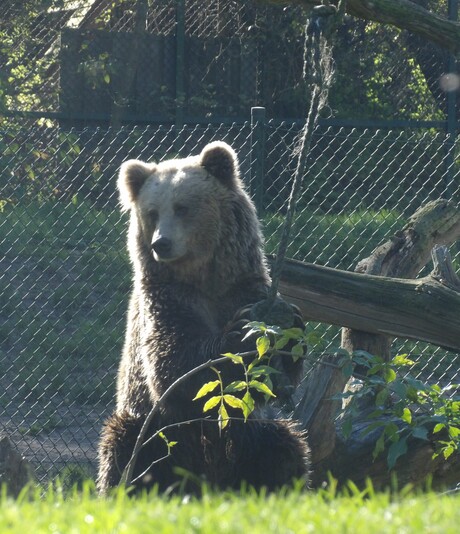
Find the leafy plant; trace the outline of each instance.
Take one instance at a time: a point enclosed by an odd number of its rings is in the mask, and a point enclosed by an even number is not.
[[[436,384],[427,384],[414,378],[407,370],[416,364],[404,354],[395,356],[391,361],[385,361],[380,357],[371,355],[363,351],[358,351],[351,356],[346,356],[349,365],[345,367],[351,375],[354,365],[358,365],[367,370],[362,380],[362,387],[357,391],[349,391],[337,396],[348,401],[343,417],[343,432],[347,436],[351,433],[353,417],[357,414],[359,401],[366,396],[374,399],[374,410],[367,416],[371,422],[364,431],[364,435],[380,428],[381,433],[375,444],[373,453],[374,459],[387,449],[387,468],[392,469],[398,459],[407,452],[409,438],[415,438],[434,441],[436,448],[432,458],[442,455],[446,459],[460,449],[460,396],[451,394],[460,386],[452,384],[443,388]]]
[[[241,411],[245,421],[254,410],[256,405],[254,394],[262,394],[266,401],[275,398],[272,376],[281,373],[272,364],[272,358],[277,357],[289,357],[297,360],[305,357],[308,337],[309,335],[299,328],[283,329],[277,326],[269,326],[261,322],[250,322],[246,327],[248,331],[242,341],[254,336],[256,350],[242,354],[226,353],[222,356],[228,358],[233,364],[242,366],[244,378],[225,385],[222,378],[222,372],[215,367],[211,367],[217,376],[217,380],[208,382],[200,388],[193,400],[199,400],[218,389],[218,393],[207,400],[202,408],[204,413],[218,407],[218,424],[221,431],[227,426],[230,419],[227,407]],[[287,344],[295,341],[289,352],[283,350]]]
[[[363,398],[373,398],[374,408],[368,416],[370,423],[364,431],[364,436],[377,429],[382,429],[373,451],[374,459],[386,450],[388,469],[394,468],[397,460],[407,452],[409,439],[414,438],[434,441],[436,449],[432,458],[441,456],[446,459],[460,450],[460,396],[451,394],[460,386],[454,385],[443,387],[436,384],[426,384],[416,379],[407,371],[416,364],[404,354],[395,356],[390,362],[361,350],[351,354],[341,349],[342,358],[339,364],[345,374],[351,378],[356,365],[365,370],[361,387],[356,391],[346,391],[335,398],[348,401],[341,415],[343,422],[342,429],[346,438],[351,434],[354,416],[360,413],[359,404]],[[267,400],[274,397],[272,376],[280,372],[271,364],[274,356],[291,357],[295,360],[305,357],[307,343],[311,336],[300,328],[282,329],[276,326],[268,326],[260,322],[252,322],[247,325],[248,331],[244,339],[254,337],[255,351],[238,354],[230,353],[223,354],[234,364],[242,366],[244,379],[233,381],[229,385],[224,384],[221,371],[212,367],[217,376],[216,380],[208,382],[201,387],[193,400],[203,399],[213,392],[219,391],[207,399],[203,407],[204,413],[217,408],[219,429],[224,429],[231,418],[227,408],[241,410],[245,421],[256,407],[254,392],[262,393]],[[290,351],[283,351],[287,344],[291,345]]]

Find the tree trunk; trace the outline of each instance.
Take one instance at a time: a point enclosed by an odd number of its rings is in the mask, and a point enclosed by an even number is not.
[[[354,17],[385,24],[390,24],[418,35],[456,54],[460,51],[460,24],[425,9],[415,2],[408,0],[347,0],[346,12]],[[284,5],[301,5],[308,10],[317,5],[322,4],[323,0],[268,0],[272,3]]]
[[[279,291],[285,299],[300,307],[306,320],[328,323],[383,335],[425,341],[455,351],[460,351],[460,293],[448,287],[431,276],[415,280],[392,279],[349,272],[288,260],[284,267]]]
[[[429,253],[437,243],[449,245],[460,237],[460,213],[454,204],[441,200],[429,203],[418,210],[410,219],[407,225],[391,240],[377,248],[370,257],[359,262],[355,270],[360,273],[373,275],[408,279],[416,277],[429,260]],[[357,350],[363,350],[388,360],[390,356],[390,349],[393,338],[388,336],[371,334],[358,330],[343,328],[342,333],[342,347],[351,353]]]
[[[390,341],[393,336],[424,340],[460,353],[460,282],[453,269],[446,247],[437,247],[435,243],[450,244],[460,238],[460,210],[452,203],[441,200],[428,204],[416,212],[404,229],[386,243],[376,249],[370,257],[360,262],[355,273],[348,272],[291,261],[287,262],[282,273],[280,290],[285,299],[299,305],[307,319],[348,326],[343,336],[344,348],[350,351],[362,349],[374,354],[389,354]],[[338,365],[338,357],[329,356],[313,369],[303,387],[304,393],[293,415],[307,429],[312,453],[313,474],[312,483],[319,486],[330,472],[340,481],[351,479],[360,485],[370,476],[377,487],[389,484],[391,477],[384,458],[373,461],[372,454],[378,430],[363,439],[361,432],[369,423],[358,416],[354,422],[352,436],[345,441],[336,423],[336,418],[341,408],[341,402],[333,398],[344,391],[348,380]],[[435,484],[448,484],[460,477],[460,462],[456,454],[446,464],[442,459],[431,460],[434,449],[432,442],[412,438],[408,443],[410,452],[397,462],[395,468],[400,484],[421,482],[431,473]],[[407,280],[388,276],[414,277],[428,261],[430,251],[434,246],[433,261],[435,268],[429,276],[416,280]]]

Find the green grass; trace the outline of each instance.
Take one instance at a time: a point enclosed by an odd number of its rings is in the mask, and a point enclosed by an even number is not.
[[[55,491],[50,491],[42,498],[12,500],[2,497],[0,504],[0,533],[22,534],[24,529],[39,534],[52,532],[69,533],[150,533],[200,533],[204,534],[245,533],[257,534],[278,533],[348,533],[352,534],[385,533],[431,533],[448,534],[457,532],[460,519],[460,494],[440,495],[430,493],[415,495],[399,495],[391,497],[388,493],[376,494],[350,490],[349,495],[333,496],[327,491],[304,493],[294,491],[268,495],[250,492],[240,495],[234,493],[206,494],[200,499],[165,498],[153,495],[133,499],[120,492],[109,498],[102,499],[93,496],[87,485],[82,492],[66,497]]]
[[[404,219],[396,212],[384,210],[377,212],[355,212],[346,214],[324,215],[303,210],[297,214],[291,232],[291,239],[286,256],[305,261],[342,269],[353,269],[357,261],[368,256],[374,248],[386,240],[398,229],[402,228],[405,223]],[[281,233],[280,229],[284,223],[284,215],[278,214],[267,214],[264,220],[264,232],[267,237],[267,251],[271,253],[276,252]]]
[[[5,238],[0,241],[0,256],[3,260],[3,274],[0,279],[0,358],[5,357],[6,364],[1,364],[10,378],[8,394],[15,400],[33,400],[44,394],[48,397],[65,390],[66,399],[85,402],[106,397],[106,403],[113,397],[113,380],[106,376],[106,371],[115,365],[120,355],[128,296],[131,284],[131,271],[126,252],[126,221],[121,218],[118,210],[100,211],[84,203],[33,202],[27,205],[7,205],[0,215],[0,227]]]

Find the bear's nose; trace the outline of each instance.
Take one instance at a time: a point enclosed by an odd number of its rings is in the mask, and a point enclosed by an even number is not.
[[[160,257],[169,255],[172,249],[172,241],[169,239],[165,237],[161,237],[157,239],[152,243],[152,248]]]

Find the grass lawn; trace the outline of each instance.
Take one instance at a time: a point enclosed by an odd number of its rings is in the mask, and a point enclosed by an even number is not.
[[[347,491],[348,495],[334,496],[328,491],[316,493],[289,492],[278,495],[255,494],[249,492],[242,496],[234,493],[224,494],[206,494],[200,499],[165,498],[152,495],[130,500],[122,491],[107,499],[95,498],[87,486],[83,491],[64,498],[59,492],[50,492],[42,498],[12,500],[2,497],[0,504],[0,532],[23,534],[25,529],[35,534],[48,533],[136,533],[183,533],[194,532],[214,534],[219,533],[330,533],[371,534],[380,533],[438,533],[447,534],[457,532],[460,519],[460,494],[401,494],[393,498],[388,494],[374,494],[370,492]]]

